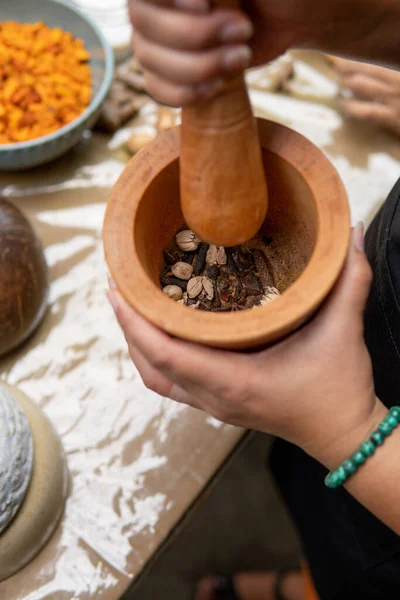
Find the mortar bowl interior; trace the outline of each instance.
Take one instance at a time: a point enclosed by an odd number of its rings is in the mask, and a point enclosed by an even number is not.
[[[260,233],[269,238],[268,256],[280,297],[266,306],[233,313],[213,313],[194,310],[176,303],[161,292],[158,278],[163,265],[163,249],[170,245],[176,233],[185,224],[180,205],[179,188],[179,127],[164,133],[138,153],[129,163],[114,188],[107,208],[103,235],[106,258],[110,272],[125,299],[145,318],[171,335],[187,340],[216,347],[235,349],[259,348],[278,340],[295,330],[313,314],[332,288],[340,273],[347,253],[350,229],[347,197],[337,172],[321,151],[299,134],[279,124],[259,119],[258,124],[269,197],[268,213]]]

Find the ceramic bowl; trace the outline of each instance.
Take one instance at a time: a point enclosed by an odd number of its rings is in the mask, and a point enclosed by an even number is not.
[[[279,124],[260,119],[258,123],[264,166],[269,192],[269,209],[261,231],[272,240],[269,257],[273,267],[275,283],[282,295],[270,304],[250,310],[230,313],[214,313],[194,310],[178,304],[162,293],[158,279],[163,263],[162,251],[170,243],[178,229],[184,225],[179,193],[179,127],[164,133],[135,155],[113,189],[106,213],[103,236],[106,258],[110,272],[123,296],[142,316],[171,335],[200,344],[231,349],[247,349],[263,347],[293,332],[309,319],[327,296],[341,272],[348,249],[350,230],[349,209],[345,189],[335,169],[323,153],[303,136]]]
[[[112,49],[99,28],[90,17],[86,16],[77,8],[65,0],[13,0],[9,2],[0,2],[0,22],[13,21],[24,23],[36,22],[41,20],[51,27],[59,27],[84,40],[85,45],[91,56],[90,64],[92,73],[92,101],[87,110],[75,120],[52,134],[27,142],[0,145],[0,170],[5,171],[23,170],[46,163],[60,156],[73,147],[80,139],[84,131],[91,128],[95,123],[99,115],[102,104],[110,88],[114,70],[114,58]]]

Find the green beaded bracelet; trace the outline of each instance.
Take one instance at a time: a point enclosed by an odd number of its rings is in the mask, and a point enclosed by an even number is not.
[[[396,406],[391,408],[388,414],[384,419],[375,432],[373,432],[368,441],[362,443],[358,451],[353,454],[351,458],[347,460],[335,471],[329,472],[325,479],[325,485],[329,488],[337,488],[343,485],[346,480],[357,471],[360,466],[365,463],[366,460],[373,455],[377,448],[382,445],[384,441],[400,423],[400,407]]]

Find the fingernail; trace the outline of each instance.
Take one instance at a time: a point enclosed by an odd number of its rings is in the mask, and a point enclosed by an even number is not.
[[[359,250],[363,252],[364,252],[365,245],[364,240],[364,226],[363,222],[359,222],[354,229],[353,236],[353,242],[355,247]]]
[[[111,292],[107,292],[107,296],[110,303],[115,313],[117,313],[119,308],[119,304],[117,292],[109,291]]]
[[[107,273],[107,278],[109,287],[112,291],[113,290],[117,289],[117,287],[114,281],[110,275],[108,274]]]
[[[225,42],[234,42],[245,41],[249,40],[252,36],[254,32],[254,28],[251,22],[242,20],[236,22],[225,24],[222,28],[220,34],[220,41]]]
[[[179,9],[186,11],[193,12],[198,12],[205,13],[209,11],[210,6],[208,0],[174,0],[174,6]]]
[[[225,81],[222,79],[217,79],[212,81],[204,83],[198,85],[196,90],[199,95],[205,98],[213,95],[222,89],[225,85]]]
[[[225,51],[223,58],[223,63],[226,69],[230,71],[235,70],[243,69],[247,68],[250,64],[252,53],[248,46],[243,45],[230,48]]]

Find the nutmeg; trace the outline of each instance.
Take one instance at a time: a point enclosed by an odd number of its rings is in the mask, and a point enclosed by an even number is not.
[[[184,230],[180,232],[176,235],[176,242],[179,248],[185,252],[196,251],[200,243],[200,239],[196,236],[194,232],[188,229],[189,230]]]
[[[163,293],[170,297],[171,298],[178,301],[182,299],[183,293],[182,289],[180,287],[173,285],[168,285],[163,288]]]
[[[49,285],[48,271],[42,246],[30,223],[16,207],[4,199],[0,199],[0,347],[0,356],[19,346],[36,329],[43,317],[46,310]]]
[[[174,276],[180,279],[185,280],[189,280],[191,277],[193,273],[193,269],[192,265],[189,264],[184,262],[178,262],[170,268]]]

